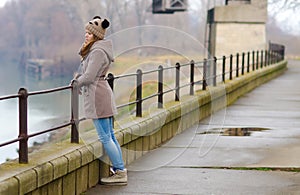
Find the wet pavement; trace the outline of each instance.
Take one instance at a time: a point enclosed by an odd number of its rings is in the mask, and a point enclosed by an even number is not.
[[[288,170],[292,167],[300,171],[300,67],[300,61],[289,61],[288,69],[284,74],[246,94],[228,108],[217,113],[177,136],[161,147],[148,153],[138,160],[128,166],[128,186],[108,186],[98,185],[84,193],[89,195],[100,194],[300,194],[300,172]],[[227,128],[242,128],[263,128],[263,131],[251,131],[249,136],[226,136],[221,133]]]

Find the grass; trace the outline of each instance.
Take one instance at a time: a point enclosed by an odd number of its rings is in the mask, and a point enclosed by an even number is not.
[[[122,74],[125,71],[132,67],[137,67],[137,69],[143,64],[151,64],[153,67],[153,69],[157,69],[159,65],[164,65],[168,62],[169,63],[173,66],[178,62],[182,64],[189,63],[187,59],[182,56],[178,55],[160,55],[144,56],[129,55],[125,56],[117,56],[112,66],[109,71],[116,75]],[[130,73],[132,73],[136,71],[135,69],[134,71]]]

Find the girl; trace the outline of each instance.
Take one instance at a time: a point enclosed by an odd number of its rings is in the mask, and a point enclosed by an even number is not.
[[[113,175],[107,178],[102,178],[101,183],[111,185],[115,184],[120,185],[127,185],[127,171],[124,166],[121,149],[119,144],[115,137],[113,129],[113,116],[116,112],[116,108],[113,93],[108,83],[105,79],[105,76],[113,59],[112,42],[109,40],[104,40],[105,32],[110,25],[109,21],[98,16],[95,16],[92,20],[87,23],[85,27],[85,41],[80,50],[82,74],[77,74],[74,79],[74,80],[78,82],[78,87],[82,89],[82,93],[84,101],[84,109],[86,118],[92,119],[100,140],[102,143],[105,151],[112,163],[112,169]]]

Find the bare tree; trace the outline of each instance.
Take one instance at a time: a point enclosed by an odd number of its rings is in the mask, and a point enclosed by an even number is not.
[[[270,0],[269,2],[269,6],[270,4],[274,9],[271,11],[275,14],[276,14],[282,11],[291,10],[296,11],[300,9],[300,1],[298,0]]]

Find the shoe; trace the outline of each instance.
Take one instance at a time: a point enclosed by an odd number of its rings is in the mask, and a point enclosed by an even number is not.
[[[110,176],[111,177],[102,178],[101,180],[101,184],[108,185],[127,185],[127,170],[125,169],[123,170],[116,170],[114,175]]]

